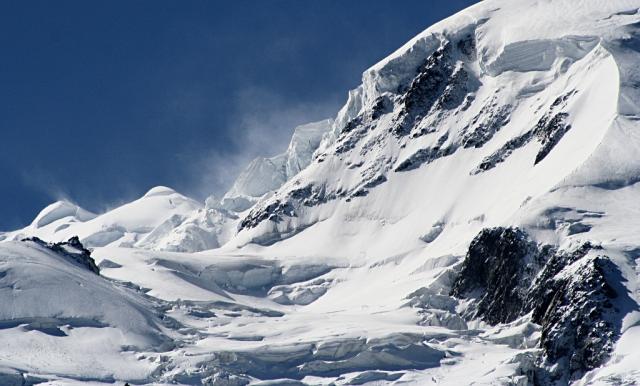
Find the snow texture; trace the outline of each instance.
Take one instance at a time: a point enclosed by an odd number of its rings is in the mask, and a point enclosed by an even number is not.
[[[485,0],[425,30],[367,71],[335,118],[297,128],[285,154],[253,160],[221,201],[211,197],[203,204],[165,187],[154,188],[139,199],[96,216],[66,201],[46,207],[27,228],[0,234],[0,384],[100,385],[124,383],[158,385],[331,385],[384,384],[443,385],[633,385],[640,379],[638,343],[640,339],[640,158],[640,71],[640,0]]]

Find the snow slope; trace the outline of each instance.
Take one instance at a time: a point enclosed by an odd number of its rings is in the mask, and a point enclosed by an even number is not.
[[[56,376],[86,379],[147,379],[156,365],[149,361],[135,359],[140,351],[166,351],[174,346],[166,320],[161,311],[161,304],[124,284],[104,279],[88,269],[80,267],[65,259],[63,255],[33,241],[23,242],[9,241],[0,244],[0,298],[3,305],[0,315],[0,332],[3,344],[0,356],[3,369],[14,369],[14,374],[35,373],[44,377]],[[0,375],[3,386],[10,383]]]
[[[47,209],[25,230],[4,235],[15,241],[27,235],[58,242],[76,234],[90,247],[103,275],[83,284],[99,282],[106,306],[122,302],[125,318],[133,302],[149,315],[128,331],[134,340],[169,337],[175,346],[161,353],[154,342],[119,351],[111,345],[106,351],[122,372],[101,373],[66,365],[54,355],[58,345],[32,333],[28,323],[71,312],[119,330],[126,321],[100,310],[56,303],[26,316],[3,316],[17,322],[0,331],[13,343],[31,339],[41,345],[45,364],[35,369],[24,355],[8,355],[0,348],[0,374],[28,373],[60,385],[73,385],[78,378],[105,384],[114,380],[153,384],[216,385],[274,384],[559,385],[636,384],[640,378],[636,345],[640,334],[640,236],[638,201],[640,196],[638,63],[640,48],[638,0],[485,0],[429,28],[363,74],[363,79],[334,119],[297,128],[286,154],[253,161],[220,203],[212,199],[204,206],[166,188],[155,188],[139,200],[95,217],[65,203]],[[16,264],[57,258],[27,242],[4,241],[0,248]],[[25,278],[36,291],[45,292],[26,270],[1,278]],[[174,322],[162,329],[152,316],[155,303],[162,304],[161,317]],[[37,276],[58,275],[58,267],[48,262]],[[10,298],[17,289],[8,285],[4,296]],[[58,291],[71,291],[66,279]],[[64,342],[76,342],[69,333]]]

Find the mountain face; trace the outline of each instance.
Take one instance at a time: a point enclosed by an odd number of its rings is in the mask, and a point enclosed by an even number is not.
[[[386,384],[445,385],[632,385],[640,381],[640,279],[640,183],[640,87],[640,1],[486,0],[434,25],[364,73],[361,85],[350,93],[346,104],[333,119],[298,127],[285,154],[253,160],[221,201],[211,197],[204,205],[165,187],[154,188],[140,199],[97,216],[65,201],[49,205],[27,228],[0,236],[0,300],[8,306],[0,314],[0,333],[7,345],[0,349],[0,384],[19,385],[53,381],[55,385],[112,384],[114,380],[139,384],[226,385],[329,385]]]

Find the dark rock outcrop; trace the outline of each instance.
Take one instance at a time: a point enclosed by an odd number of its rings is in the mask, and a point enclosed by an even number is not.
[[[463,104],[469,95],[478,89],[479,82],[465,67],[465,60],[472,58],[475,52],[475,45],[473,37],[469,35],[454,44],[449,42],[445,43],[426,59],[418,69],[416,75],[408,86],[401,86],[398,92],[402,109],[391,132],[398,137],[408,135],[420,119],[426,117],[434,107],[443,110],[451,110]]]
[[[263,221],[268,220],[277,223],[281,222],[283,220],[283,216],[287,216],[292,217],[296,215],[295,209],[290,203],[277,200],[261,208],[252,209],[248,215],[240,222],[238,230],[253,228],[260,224]]]
[[[462,138],[462,146],[465,148],[480,148],[490,140],[504,126],[509,122],[512,106],[510,105],[500,106],[499,108],[494,102],[487,106],[484,106],[481,110],[473,119],[469,127],[465,129],[465,133]]]
[[[534,164],[537,164],[544,159],[571,127],[566,121],[568,114],[566,113],[559,113],[550,118],[543,117],[538,123],[534,131],[534,134],[538,139],[542,146],[535,158]]]
[[[538,121],[534,127],[522,134],[507,141],[502,147],[483,159],[479,165],[471,172],[472,175],[481,173],[495,167],[500,163],[504,162],[514,151],[523,147],[535,139],[540,143],[541,147],[536,156],[533,164],[536,165],[544,159],[559,142],[564,135],[571,129],[571,125],[567,123],[569,117],[568,113],[556,110],[562,109],[574,92],[573,91],[556,98],[550,106],[548,111]],[[474,141],[468,142],[475,146]]]
[[[554,247],[546,245],[541,246],[532,241],[524,231],[516,228],[495,228],[484,230],[473,240],[450,293],[456,297],[473,299],[466,316],[470,318],[479,318],[490,324],[506,323],[531,313],[532,321],[542,326],[540,342],[542,352],[535,377],[535,384],[545,385],[568,382],[601,365],[607,358],[619,333],[619,311],[614,304],[622,289],[615,290],[612,277],[620,276],[616,265],[605,256],[595,256],[588,252],[602,249],[587,242],[572,252],[557,251]]]
[[[614,311],[613,301],[618,295],[607,280],[607,273],[617,269],[611,261],[601,256],[578,262],[578,266],[574,273],[553,280],[548,283],[547,297],[539,299],[533,314],[533,321],[543,326],[540,344],[544,352],[543,361],[551,371],[539,373],[537,378],[548,381],[565,381],[573,379],[601,365],[606,360],[613,348],[613,345],[619,331],[610,317]],[[561,364],[554,368],[553,364]]]
[[[84,247],[77,236],[73,236],[67,242],[49,243],[37,237],[24,238],[22,241],[29,241],[34,242],[56,253],[71,262],[94,273],[99,275],[100,271],[98,266],[95,264],[95,260],[91,256],[91,251]]]
[[[454,70],[453,64],[451,61],[451,53],[452,49],[450,44],[445,44],[433,53],[419,68],[416,76],[406,90],[402,93],[401,102],[403,106],[401,114],[393,130],[394,135],[399,137],[409,134],[416,120],[425,116],[443,93]]]
[[[377,119],[381,117],[382,115],[387,114],[393,111],[393,103],[388,95],[383,95],[376,100],[374,104],[370,113],[370,118],[372,121]]]
[[[446,133],[440,137],[435,145],[431,147],[420,149],[398,164],[394,171],[397,172],[409,171],[418,168],[424,164],[428,164],[438,159],[452,154],[456,149],[456,147],[452,145],[446,146],[444,144],[448,138],[448,134]]]
[[[282,198],[277,199],[265,206],[252,209],[246,217],[239,224],[239,230],[253,228],[263,221],[268,220],[277,223],[283,221],[284,217],[293,217],[297,216],[297,210],[302,206],[311,207],[323,204],[337,197],[335,193],[326,191],[325,186],[318,186],[310,184],[303,187],[292,189]]]
[[[521,135],[511,139],[505,143],[502,147],[490,155],[484,158],[481,162],[471,173],[472,175],[478,174],[491,169],[495,167],[506,160],[515,150],[519,149],[528,144],[533,136],[533,131],[530,130]]]
[[[481,290],[482,294],[478,299],[477,307],[469,317],[479,317],[491,324],[504,323],[512,321],[523,314],[528,290],[543,263],[543,259],[535,243],[530,240],[524,232],[516,228],[494,228],[483,230],[471,243],[460,273],[450,293],[458,298]]]

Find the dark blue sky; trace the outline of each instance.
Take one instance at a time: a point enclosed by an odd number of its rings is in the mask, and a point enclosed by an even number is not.
[[[283,150],[293,125],[333,116],[346,99],[347,90],[358,86],[362,71],[435,22],[473,3],[465,0],[430,1],[426,0],[378,1],[342,0],[312,1],[292,0],[216,1],[2,1],[0,5],[0,228],[5,230],[28,224],[41,208],[57,198],[66,197],[95,212],[138,197],[153,185],[168,185],[197,198],[224,191],[235,173],[251,158]]]

